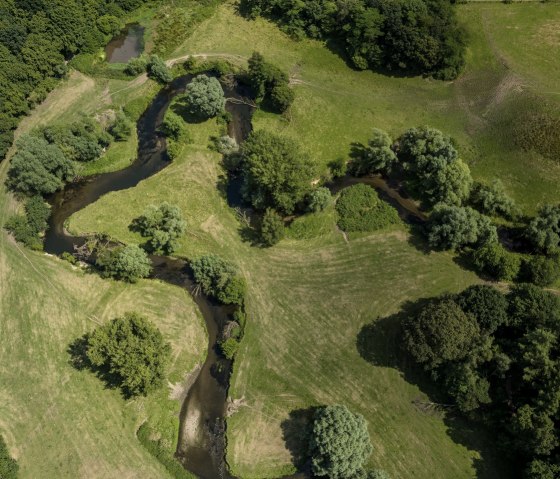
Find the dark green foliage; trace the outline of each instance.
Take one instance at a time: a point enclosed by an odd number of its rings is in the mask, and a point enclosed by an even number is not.
[[[240,343],[233,337],[219,343],[220,350],[225,357],[230,360],[234,358],[239,348]]]
[[[285,235],[285,228],[283,219],[274,209],[267,208],[262,220],[260,230],[260,235],[263,245],[268,246],[273,246],[279,242]]]
[[[185,104],[188,112],[192,115],[197,118],[205,119],[214,117],[224,111],[226,101],[222,87],[220,83],[216,78],[203,75],[199,75],[192,80],[187,86],[186,91],[181,99]]]
[[[347,172],[347,162],[345,158],[340,157],[336,159],[329,162],[328,166],[330,170],[331,174],[333,178],[340,178],[345,176]]]
[[[283,213],[288,214],[293,213],[297,205],[301,203],[311,188],[311,183],[315,172],[314,165],[308,156],[304,154],[293,140],[266,131],[260,130],[251,133],[241,148],[243,177],[242,195],[257,209],[262,211],[268,207],[274,208]]]
[[[153,434],[147,422],[144,422],[137,431],[137,436],[139,441],[165,468],[175,479],[195,479],[195,476],[188,472],[163,443],[161,439],[157,440],[152,439]]]
[[[151,262],[146,253],[143,249],[135,245],[129,245],[125,246],[120,246],[113,248],[106,248],[99,251],[96,260],[96,265],[101,271],[102,276],[134,283],[140,279],[147,277],[151,273],[152,267]]]
[[[134,76],[138,75],[142,73],[146,72],[148,61],[144,55],[139,57],[131,58],[127,63],[126,67],[125,67],[124,71],[127,75]]]
[[[523,281],[532,283],[541,287],[553,285],[560,277],[560,261],[558,257],[553,257],[549,258],[544,256],[531,256],[523,261],[521,273]]]
[[[118,141],[124,141],[128,139],[133,130],[134,126],[133,122],[129,119],[123,111],[117,111],[114,122],[109,130],[114,139]]]
[[[331,204],[332,200],[332,196],[329,189],[325,187],[319,187],[314,190],[308,195],[307,203],[308,203],[307,207],[308,211],[312,212],[317,213],[324,210]]]
[[[488,242],[497,241],[497,233],[489,218],[482,215],[475,210],[469,207],[450,206],[442,204],[436,206],[431,215],[427,226],[429,243],[432,248],[444,250],[458,249],[468,245],[484,244]]]
[[[387,133],[380,129],[374,128],[372,138],[369,140],[368,145],[361,153],[360,157],[351,163],[351,173],[355,176],[360,176],[377,173],[389,174],[394,164],[398,159],[392,148],[392,140]]]
[[[351,2],[337,2],[326,0],[319,0],[311,2],[299,2],[295,0],[241,0],[241,10],[253,18],[259,15],[265,15],[278,21],[283,29],[293,36],[299,38],[305,35],[315,38],[335,39],[346,52],[347,57],[358,69],[379,68],[412,74],[421,73],[448,80],[456,78],[464,65],[464,34],[458,25],[455,13],[449,2],[442,0],[358,0]]]
[[[484,285],[475,285],[468,288],[458,295],[455,300],[465,313],[473,315],[477,322],[483,334],[492,334],[502,325],[507,323],[508,318],[507,314],[508,304],[506,297],[499,291],[492,287]]]
[[[171,348],[169,343],[165,342],[159,330],[147,319],[135,313],[127,313],[121,318],[117,318],[97,328],[90,334],[86,336],[85,353],[91,366],[110,377],[114,384],[121,388],[127,397],[145,395],[163,386],[166,376],[166,371],[171,355]]]
[[[7,446],[2,435],[0,435],[0,478],[5,479],[17,479],[18,476],[19,466],[16,460],[12,458],[10,454]]]
[[[495,279],[502,281],[511,281],[517,278],[520,270],[521,262],[520,256],[509,252],[496,240],[486,242],[481,246],[473,251],[472,255],[473,263],[479,272],[490,276]]]
[[[152,55],[149,59],[147,63],[147,68],[148,76],[158,82],[163,84],[171,82],[173,78],[171,73],[169,69],[164,62],[160,57],[156,55]]]
[[[404,333],[404,341],[407,349],[417,362],[422,363],[427,370],[432,370],[445,362],[459,360],[466,357],[472,345],[477,341],[480,334],[480,329],[474,317],[465,313],[457,303],[450,298],[446,298],[431,302],[422,309],[418,315],[407,318],[403,323]]]
[[[47,229],[47,221],[50,215],[50,206],[39,196],[35,196],[30,198],[26,201],[25,208],[26,215],[28,224],[34,234],[39,234]]]
[[[75,256],[68,252],[63,252],[59,257],[63,260],[68,262],[73,265],[77,264],[78,261]]]
[[[525,234],[528,240],[540,251],[546,254],[551,254],[557,251],[560,245],[560,205],[546,205],[539,210],[539,214],[531,221],[526,230]]]
[[[489,185],[478,182],[474,184],[471,193],[470,201],[474,208],[478,209],[482,213],[493,216],[501,216],[507,219],[513,219],[518,216],[519,212],[513,199],[506,194],[503,184],[500,180],[495,180]]]
[[[336,210],[338,214],[337,224],[343,231],[350,232],[366,232],[378,230],[400,222],[397,211],[387,203],[381,200],[375,190],[370,186],[363,184],[357,184],[344,189],[336,203]]]
[[[343,479],[355,477],[362,471],[362,467],[371,454],[373,449],[371,444],[366,421],[362,415],[352,413],[344,405],[334,405],[320,408],[315,413],[309,447],[312,471],[315,476],[333,479]]]
[[[7,182],[8,187],[14,191],[30,195],[45,195],[53,193],[64,186],[65,182],[71,180],[75,173],[75,169],[73,163],[65,157],[60,148],[54,144],[49,144],[45,139],[32,136],[23,136],[18,141],[17,145],[18,149],[11,161]]]
[[[177,239],[186,231],[186,223],[179,208],[164,201],[160,206],[151,205],[146,209],[142,215],[134,220],[131,225],[131,229],[137,231],[144,237],[149,238],[147,245],[148,250],[156,254],[161,254],[170,255],[175,249]]]
[[[42,250],[42,243],[40,239],[30,226],[25,215],[13,215],[5,222],[4,228],[10,232],[18,242],[33,250]]]
[[[249,82],[252,87],[257,100],[267,102],[272,109],[278,113],[282,113],[290,107],[295,98],[295,94],[289,86],[289,80],[288,75],[277,67],[265,61],[263,56],[257,52],[254,52],[248,62],[249,67],[248,74]]]
[[[414,197],[420,199],[426,206],[431,207],[438,203],[460,206],[469,196],[472,182],[469,167],[461,161],[451,139],[438,130],[428,127],[420,127],[407,130],[397,141],[397,153],[400,165],[407,180],[406,184],[407,188]]]
[[[560,298],[531,284],[513,286],[507,296],[486,286],[473,286],[455,297],[446,296],[433,300],[404,322],[404,342],[412,357],[427,368],[458,406],[459,410],[481,420],[494,430],[502,443],[506,444],[512,455],[525,469],[525,478],[555,478],[558,471],[556,460],[560,445],[558,434],[560,404],[558,382],[560,371]],[[461,347],[443,348],[439,344],[446,345],[475,318],[481,334],[472,336],[472,340],[460,342]]]
[[[11,134],[18,124],[20,117],[29,111],[29,107],[41,102],[56,84],[56,80],[65,76],[68,70],[65,61],[71,57],[79,59],[98,51],[111,35],[117,31],[124,13],[120,7],[111,1],[82,0],[26,1],[4,1],[0,7],[0,159],[4,157],[11,138]],[[145,0],[138,0],[135,4],[140,5]]]
[[[172,139],[176,141],[179,141],[186,136],[186,132],[185,123],[182,117],[177,114],[170,109],[165,114],[164,122],[162,122],[161,129],[162,133],[167,137]]]
[[[236,267],[231,263],[223,259],[216,255],[208,254],[195,259],[191,261],[190,266],[192,270],[195,282],[199,284],[205,294],[214,297],[224,304],[233,304],[242,305],[246,292],[246,284],[244,278],[240,276]]]

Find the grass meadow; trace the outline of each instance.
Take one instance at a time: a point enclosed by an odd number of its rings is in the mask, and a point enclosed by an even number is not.
[[[167,201],[180,205],[189,226],[176,254],[187,258],[212,251],[237,263],[248,282],[248,329],[235,363],[229,394],[243,404],[228,420],[228,464],[240,478],[272,478],[293,471],[301,446],[301,419],[312,406],[340,402],[367,417],[374,450],[369,465],[387,470],[393,478],[510,478],[490,435],[454,417],[417,406],[436,398],[420,376],[410,371],[399,352],[398,313],[411,301],[461,289],[480,280],[460,267],[450,253],[429,253],[404,224],[373,234],[352,236],[348,243],[336,229],[334,210],[299,219],[281,244],[262,250],[243,240],[244,221],[227,205],[222,192],[224,178],[219,156],[208,149],[209,137],[220,133],[220,127],[214,120],[188,127],[193,141],[170,166],[132,189],[109,194],[71,218],[68,229],[75,232],[106,232],[125,242],[142,243],[142,239],[127,227],[149,204]],[[259,111],[254,117],[254,127],[274,129],[299,140],[321,168],[338,156],[347,157],[352,142],[365,142],[374,126],[397,135],[410,126],[429,124],[453,135],[475,178],[489,180],[499,176],[524,210],[531,214],[544,202],[558,201],[560,163],[535,151],[522,151],[511,135],[526,128],[523,105],[557,107],[560,83],[553,55],[558,48],[559,4],[474,4],[458,5],[460,18],[469,34],[468,64],[464,75],[455,82],[444,83],[422,78],[398,78],[351,70],[340,57],[317,41],[292,41],[267,20],[245,21],[227,3],[200,25],[170,57],[204,53],[249,56],[255,49],[290,73],[297,98],[289,115],[282,117]],[[90,374],[70,368],[65,348],[72,339],[95,326],[90,317],[103,321],[131,307],[155,319],[173,344],[176,357],[171,380],[177,381],[205,354],[204,329],[186,292],[150,280],[131,287],[80,273],[61,261],[36,253],[22,252],[2,232],[0,253],[2,333],[0,380],[5,384],[0,411],[0,426],[22,466],[22,477],[165,477],[163,470],[134,439],[134,429],[148,416],[171,438],[178,404],[162,396],[126,403]],[[69,121],[84,111],[93,114],[114,105],[138,108],[156,92],[152,82],[94,79],[75,73],[20,127],[20,132],[54,120]],[[126,164],[134,150],[134,140],[111,148],[116,162],[101,158],[93,171],[106,171]],[[0,206],[4,215],[14,207],[11,198],[2,193]]]

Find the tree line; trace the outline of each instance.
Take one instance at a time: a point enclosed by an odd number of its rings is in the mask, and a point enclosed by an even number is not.
[[[336,41],[354,67],[360,69],[381,69],[396,73],[432,75],[436,78],[448,80],[456,78],[464,65],[465,47],[465,34],[459,26],[453,7],[448,0],[316,0],[310,1],[288,0],[241,0],[240,11],[251,19],[261,15],[274,19],[284,31],[296,38],[308,37]]]
[[[20,118],[28,113],[33,106],[41,102],[56,85],[58,79],[64,77],[68,70],[65,62],[77,53],[94,53],[120,30],[125,13],[141,5],[146,0],[0,0],[0,160],[4,157],[13,140],[13,131],[17,126]]]

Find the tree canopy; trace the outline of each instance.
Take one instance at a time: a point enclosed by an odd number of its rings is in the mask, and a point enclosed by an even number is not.
[[[145,251],[137,245],[122,246],[105,248],[98,252],[96,260],[96,264],[100,269],[103,276],[134,283],[141,279],[150,275],[152,268],[151,262]]]
[[[286,214],[292,214],[311,189],[311,184],[315,171],[313,163],[307,155],[303,153],[297,144],[292,140],[264,130],[260,130],[251,133],[241,148],[243,181],[242,193],[246,201],[250,202],[256,209],[263,210],[270,207]]]
[[[111,377],[127,396],[145,395],[163,386],[166,375],[166,369],[170,360],[171,350],[169,343],[165,342],[161,333],[152,323],[145,318],[135,313],[126,313],[123,317],[117,318],[97,328],[90,334],[86,336],[86,356],[92,366]]]
[[[187,85],[185,93],[182,98],[189,113],[195,117],[205,119],[214,117],[224,111],[226,102],[221,84],[216,78],[204,75],[200,75],[196,77]]]
[[[327,477],[331,479],[345,479],[357,476],[362,470],[364,464],[372,453],[372,448],[366,422],[362,415],[351,413],[345,405],[334,405],[320,408],[315,412],[310,443],[310,452],[313,475],[320,477]]]
[[[560,246],[560,205],[545,205],[540,210],[538,215],[531,221],[526,230],[525,235],[538,251],[548,254],[556,252]]]
[[[230,262],[214,254],[209,254],[193,259],[190,263],[195,282],[199,284],[205,294],[214,297],[224,304],[233,304],[242,305],[244,301],[246,290],[246,283],[243,277],[240,275],[236,266]]]
[[[397,157],[392,148],[393,141],[385,131],[375,128],[374,127],[372,136],[367,145],[358,157],[352,163],[352,174],[358,176],[376,173],[382,173],[386,174],[390,173],[392,168],[397,161]]]

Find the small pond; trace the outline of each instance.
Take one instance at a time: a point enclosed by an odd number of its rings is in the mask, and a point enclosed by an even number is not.
[[[105,48],[106,58],[109,63],[126,63],[129,59],[137,57],[141,54],[144,48],[144,35],[145,27],[142,26],[136,23],[127,24],[124,29],[109,42]]]

